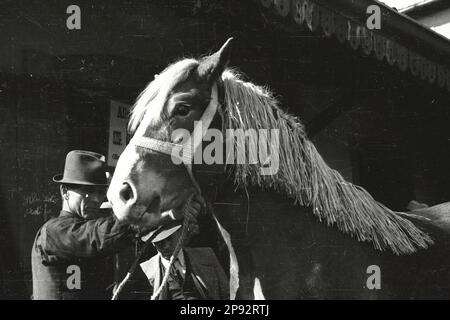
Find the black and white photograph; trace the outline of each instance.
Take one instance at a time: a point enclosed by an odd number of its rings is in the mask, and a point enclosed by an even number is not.
[[[450,300],[450,0],[13,0],[0,0],[0,300],[183,300],[167,311],[182,318],[218,318],[232,316],[274,317],[273,300]]]

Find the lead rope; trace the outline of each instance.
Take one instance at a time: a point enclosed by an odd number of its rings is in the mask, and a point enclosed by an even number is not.
[[[163,279],[158,289],[153,292],[156,292],[152,295],[151,300],[155,300],[160,294],[167,283],[171,268],[183,245],[187,237],[189,229],[189,224],[195,221],[190,220],[191,215],[187,215],[187,211],[194,196],[194,194],[191,194],[186,203],[183,212],[185,217],[183,222],[182,231],[179,240],[171,257],[169,261],[169,264],[165,271]],[[185,164],[190,178],[196,190],[197,194],[201,195],[201,189],[198,183],[193,174],[192,165],[190,164]]]
[[[211,203],[207,202],[207,207],[214,219],[222,237],[229,251],[230,259],[230,281],[229,285],[230,295],[230,300],[234,300],[236,297],[237,290],[239,286],[239,267],[234,249],[231,242],[231,236],[220,223],[214,213]],[[163,279],[159,287],[152,296],[150,300],[155,300],[159,296],[167,282],[171,268],[183,245],[183,243],[187,237],[189,229],[189,225],[193,220],[188,219],[192,215],[186,215],[186,212],[190,206],[189,205],[193,198],[194,194],[192,194],[185,205],[184,212],[185,217],[182,228],[182,233],[174,251],[169,261],[169,265],[166,269]],[[201,194],[199,185],[193,175],[191,167],[188,167],[188,171],[193,183],[196,188],[198,193]]]
[[[117,300],[124,287],[134,273],[141,258],[143,253],[148,247],[152,242],[152,241],[159,233],[158,229],[162,229],[164,226],[160,226],[153,234],[144,244],[125,277],[124,278],[117,287],[114,292],[111,300]],[[152,295],[151,300],[154,300],[160,293],[164,286],[167,281],[168,273],[175,259],[174,259],[178,254],[187,235],[187,231],[189,231],[189,224],[192,223],[192,219],[185,218],[183,224],[182,229],[182,233],[173,254],[172,255],[169,263],[169,267],[166,271],[163,281],[160,287],[154,295]],[[187,215],[187,211],[192,200],[194,193],[188,199],[183,209],[183,213],[185,217],[190,217],[192,215]]]
[[[167,283],[171,268],[175,260],[183,246],[183,244],[187,238],[189,229],[189,224],[195,221],[190,219],[191,215],[186,215],[188,209],[191,202],[193,198],[194,194],[192,194],[188,199],[184,207],[183,213],[185,217],[183,223],[182,228],[182,232],[173,253],[169,261],[169,264],[165,271],[164,277],[158,289],[155,288],[154,293],[151,297],[151,300],[155,300],[160,294]]]
[[[117,300],[126,283],[127,283],[130,278],[134,273],[137,266],[143,253],[148,247],[151,242],[159,233],[157,230],[144,244],[129,270],[124,278],[117,287],[114,291],[111,300]],[[162,229],[161,225],[158,229]]]

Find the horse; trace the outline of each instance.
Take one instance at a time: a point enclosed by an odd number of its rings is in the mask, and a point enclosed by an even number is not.
[[[132,139],[119,158],[107,195],[117,218],[136,225],[157,227],[166,218],[162,212],[183,206],[192,195],[201,192],[208,204],[208,212],[213,215],[216,227],[229,253],[230,299],[409,299],[450,297],[448,259],[445,241],[438,241],[442,236],[442,228],[429,228],[428,217],[393,211],[377,201],[364,189],[345,180],[340,173],[328,166],[308,137],[300,120],[284,111],[270,89],[245,80],[240,73],[228,67],[234,40],[229,39],[217,52],[199,59],[182,59],[171,64],[152,80],[137,98],[130,115],[129,128]],[[217,161],[194,161],[199,154],[208,154]],[[244,139],[228,135],[230,130],[245,132]],[[255,131],[258,139],[251,147],[245,145]],[[237,161],[242,154],[237,154],[244,149],[244,161]],[[210,145],[204,147],[204,141],[211,141]],[[259,155],[250,159],[255,152]]]

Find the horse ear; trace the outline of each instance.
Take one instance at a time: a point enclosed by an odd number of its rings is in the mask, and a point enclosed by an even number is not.
[[[209,83],[217,79],[221,75],[230,59],[232,48],[233,38],[229,38],[221,48],[215,53],[203,59],[200,63],[197,69],[198,74],[201,78],[205,78]]]

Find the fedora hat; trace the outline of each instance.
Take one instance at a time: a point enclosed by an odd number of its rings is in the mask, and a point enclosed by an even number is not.
[[[63,174],[58,174],[53,177],[54,182],[61,183],[99,186],[108,186],[107,175],[105,165],[105,157],[102,155],[94,152],[81,150],[74,150],[67,153]]]
[[[163,240],[167,238],[173,234],[177,231],[182,227],[183,220],[176,220],[164,226],[163,226],[156,229],[141,237],[141,240],[145,242],[149,239],[156,235],[150,242],[155,243]]]

